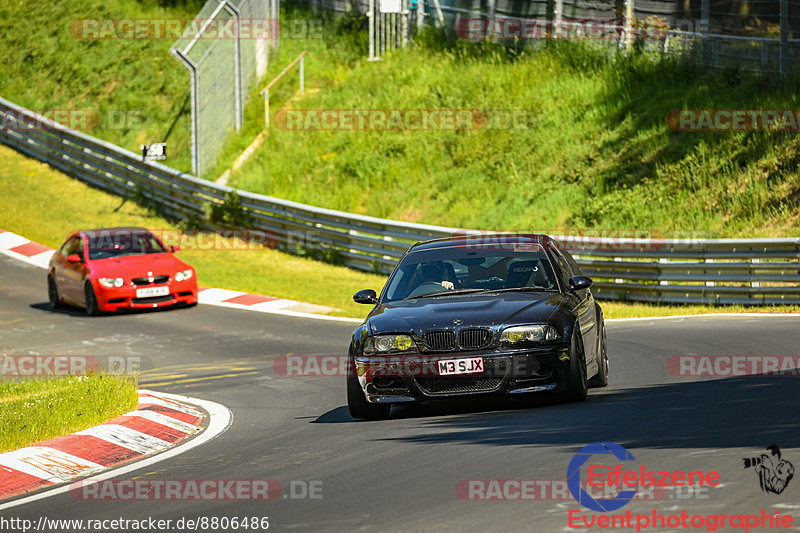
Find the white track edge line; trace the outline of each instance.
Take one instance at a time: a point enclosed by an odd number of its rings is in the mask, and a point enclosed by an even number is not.
[[[176,400],[198,405],[205,409],[209,415],[209,425],[200,435],[159,454],[132,463],[118,468],[112,468],[107,471],[79,481],[86,483],[100,481],[113,478],[151,465],[184,453],[219,436],[229,428],[233,421],[233,414],[227,407],[219,403],[166,393],[158,392],[159,395]],[[0,510],[16,507],[68,492],[73,482],[63,484],[58,487],[0,505]]]

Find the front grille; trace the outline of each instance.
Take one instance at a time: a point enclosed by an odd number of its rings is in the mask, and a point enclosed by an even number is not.
[[[450,377],[423,377],[417,378],[417,383],[423,391],[429,394],[446,394],[494,391],[500,387],[502,381],[502,377],[461,377],[454,376]]]
[[[173,300],[173,295],[164,295],[162,296],[149,297],[141,298],[134,298],[131,300],[133,304],[143,304],[156,303]]]
[[[475,328],[473,329],[464,329],[459,332],[459,344],[462,349],[479,349],[487,347],[491,342],[491,334],[490,330],[483,328]]]
[[[452,350],[455,346],[455,332],[447,330],[440,331],[436,331],[425,333],[425,342],[429,349],[436,350]]]
[[[133,278],[132,281],[135,284],[133,285],[142,286],[151,284],[149,277],[140,277],[138,278]],[[154,276],[152,284],[160,284],[167,283],[170,277],[166,275],[162,275],[160,276]]]

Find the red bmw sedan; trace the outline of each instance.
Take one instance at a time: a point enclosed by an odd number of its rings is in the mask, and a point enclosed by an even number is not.
[[[156,308],[179,304],[196,305],[198,288],[195,269],[174,255],[175,247],[167,248],[158,238],[145,228],[129,227],[125,228],[106,228],[73,232],[53,255],[49,262],[48,293],[50,304],[55,308],[67,303],[84,307],[88,315],[96,315],[125,308]]]

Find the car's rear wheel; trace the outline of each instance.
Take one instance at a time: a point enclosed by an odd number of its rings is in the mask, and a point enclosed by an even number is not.
[[[583,401],[587,398],[588,387],[585,357],[582,340],[577,324],[573,335],[570,350],[570,367],[565,387],[559,396],[562,401],[569,402],[578,402]]]
[[[598,373],[589,380],[589,387],[595,388],[606,387],[609,382],[609,367],[607,351],[606,329],[605,331],[604,321],[600,321],[600,333],[601,337],[598,358]]]
[[[86,314],[90,316],[96,316],[100,314],[96,297],[94,290],[90,282],[87,281],[84,286],[85,300],[85,304]]]
[[[49,302],[52,308],[57,309],[63,307],[54,278],[52,275],[48,275],[47,281],[48,285],[48,296]]]
[[[347,394],[348,408],[351,416],[358,419],[379,420],[388,418],[390,413],[390,404],[372,404],[367,401],[357,377],[353,376],[347,376]]]

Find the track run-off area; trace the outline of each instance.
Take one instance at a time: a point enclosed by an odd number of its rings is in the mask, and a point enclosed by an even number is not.
[[[540,400],[526,402],[486,399],[395,407],[389,421],[355,422],[347,413],[344,376],[286,376],[272,365],[283,355],[346,355],[352,323],[268,314],[203,305],[188,309],[88,317],[80,309],[53,310],[48,306],[44,270],[0,255],[0,352],[9,355],[73,355],[135,357],[143,361],[139,387],[223,404],[233,414],[228,429],[215,438],[165,460],[121,472],[114,480],[205,482],[268,480],[272,497],[181,498],[177,497],[91,498],[73,490],[0,509],[0,519],[46,520],[171,520],[170,531],[187,531],[186,520],[268,518],[269,529],[292,531],[505,531],[512,529],[539,531],[586,530],[590,519],[600,516],[577,503],[564,488],[569,462],[585,445],[600,441],[621,444],[650,472],[718,472],[720,483],[697,490],[673,487],[633,501],[614,513],[720,515],[747,514],[792,517],[795,531],[800,523],[800,479],[790,480],[780,495],[762,490],[754,467],[744,468],[743,458],[759,458],[770,444],[779,445],[784,460],[800,466],[800,378],[794,371],[777,376],[724,376],[726,370],[764,360],[797,361],[800,316],[733,316],[609,321],[607,325],[611,376],[609,388],[591,390],[585,403],[559,405]],[[736,356],[720,360],[697,356]],[[709,368],[718,375],[696,375]]]

